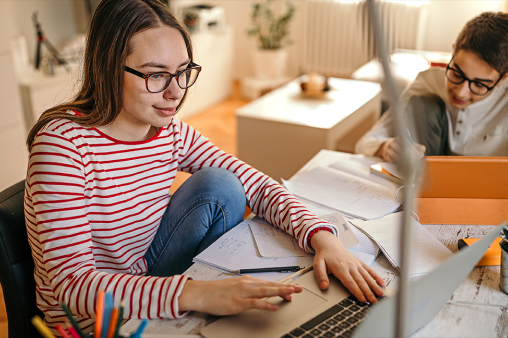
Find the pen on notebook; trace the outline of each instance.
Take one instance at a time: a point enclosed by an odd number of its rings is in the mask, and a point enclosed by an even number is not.
[[[231,271],[231,273],[238,274],[254,273],[271,272],[295,272],[304,268],[305,267],[295,266],[288,266],[286,267],[278,267],[262,268],[242,269]]]

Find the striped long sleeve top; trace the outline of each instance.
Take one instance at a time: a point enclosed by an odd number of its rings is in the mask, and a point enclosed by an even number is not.
[[[94,323],[95,295],[100,290],[107,290],[113,293],[116,306],[124,300],[124,318],[180,318],[178,298],[186,282],[187,276],[157,277],[145,276],[147,267],[144,256],[157,230],[171,197],[169,190],[178,170],[193,173],[204,167],[221,167],[236,174],[244,187],[249,206],[253,212],[295,237],[302,248],[312,251],[306,242],[307,234],[317,227],[328,227],[337,235],[337,229],[331,224],[321,221],[275,181],[231,155],[220,150],[193,128],[175,118],[168,126],[160,129],[153,138],[138,142],[124,142],[111,138],[95,128],[83,127],[66,119],[56,119],[44,127],[35,138],[30,155],[25,194],[25,215],[29,241],[35,265],[37,305],[45,314],[46,324],[52,329],[67,320],[59,304],[65,302],[85,332],[90,332]]]

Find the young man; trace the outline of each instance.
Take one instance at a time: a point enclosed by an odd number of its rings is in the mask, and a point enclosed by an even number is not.
[[[508,156],[508,81],[504,81],[508,75],[508,14],[487,12],[470,20],[462,30],[455,43],[452,59],[446,68],[432,68],[419,74],[415,81],[402,94],[400,101],[402,111],[408,114],[408,127],[416,147],[422,154],[429,155],[502,156]],[[379,156],[385,161],[394,162],[399,158],[399,143],[392,130],[393,114],[389,109],[372,128],[358,142],[355,149],[357,153]]]

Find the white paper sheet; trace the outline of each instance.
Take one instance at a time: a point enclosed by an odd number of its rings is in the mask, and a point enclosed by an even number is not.
[[[293,179],[284,183],[289,191],[296,196],[344,213],[351,216],[363,219],[373,219],[381,217],[396,210],[400,204],[397,200],[392,189],[386,187],[344,172],[326,167],[319,166]]]
[[[453,253],[416,220],[412,219],[411,223],[407,226],[412,226],[412,238],[409,269],[409,276],[413,277],[426,274],[453,255]],[[360,222],[354,220],[350,221],[375,240],[387,258],[395,268],[400,268],[400,225],[403,213],[399,212],[375,220]]]
[[[267,258],[261,257],[257,250],[254,239],[249,227],[249,221],[244,221],[225,234],[193,259],[194,262],[222,271],[229,272],[241,269],[294,266],[300,266],[305,267],[311,265],[313,261],[313,256],[297,257]],[[252,273],[253,276],[269,281],[277,281],[292,274],[288,273],[271,272],[273,273]]]
[[[348,222],[344,218],[340,212],[336,212],[331,214],[320,216],[320,220],[321,219],[330,223],[334,225],[338,228],[339,232],[339,238],[344,246],[348,249],[354,247],[356,247],[359,243],[359,241]]]
[[[257,217],[248,222],[251,231],[254,237],[257,249],[262,257],[282,257],[313,256],[299,247],[297,240],[282,230],[271,225],[258,217]]]
[[[370,166],[379,163],[375,161],[368,158],[357,156],[352,156],[350,159],[341,161],[335,162],[329,165],[330,168],[336,169],[367,180],[377,184],[382,185],[394,191],[395,192],[400,186],[400,185],[374,174],[370,172]]]

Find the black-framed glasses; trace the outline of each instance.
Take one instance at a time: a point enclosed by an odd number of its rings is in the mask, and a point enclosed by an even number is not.
[[[468,78],[460,71],[456,69],[450,67],[451,62],[453,61],[453,56],[446,68],[446,76],[449,81],[454,84],[460,84],[464,82],[464,81],[468,81],[468,85],[469,89],[473,94],[478,95],[484,96],[494,88],[504,75],[501,75],[497,81],[490,87],[478,81],[472,80]]]
[[[142,73],[131,68],[127,66],[123,66],[125,71],[145,79],[146,87],[147,91],[151,93],[158,93],[164,91],[169,85],[172,79],[176,77],[178,86],[182,89],[186,89],[190,87],[195,83],[200,72],[202,67],[192,62],[191,62],[186,69],[177,72],[173,74],[168,72]]]

